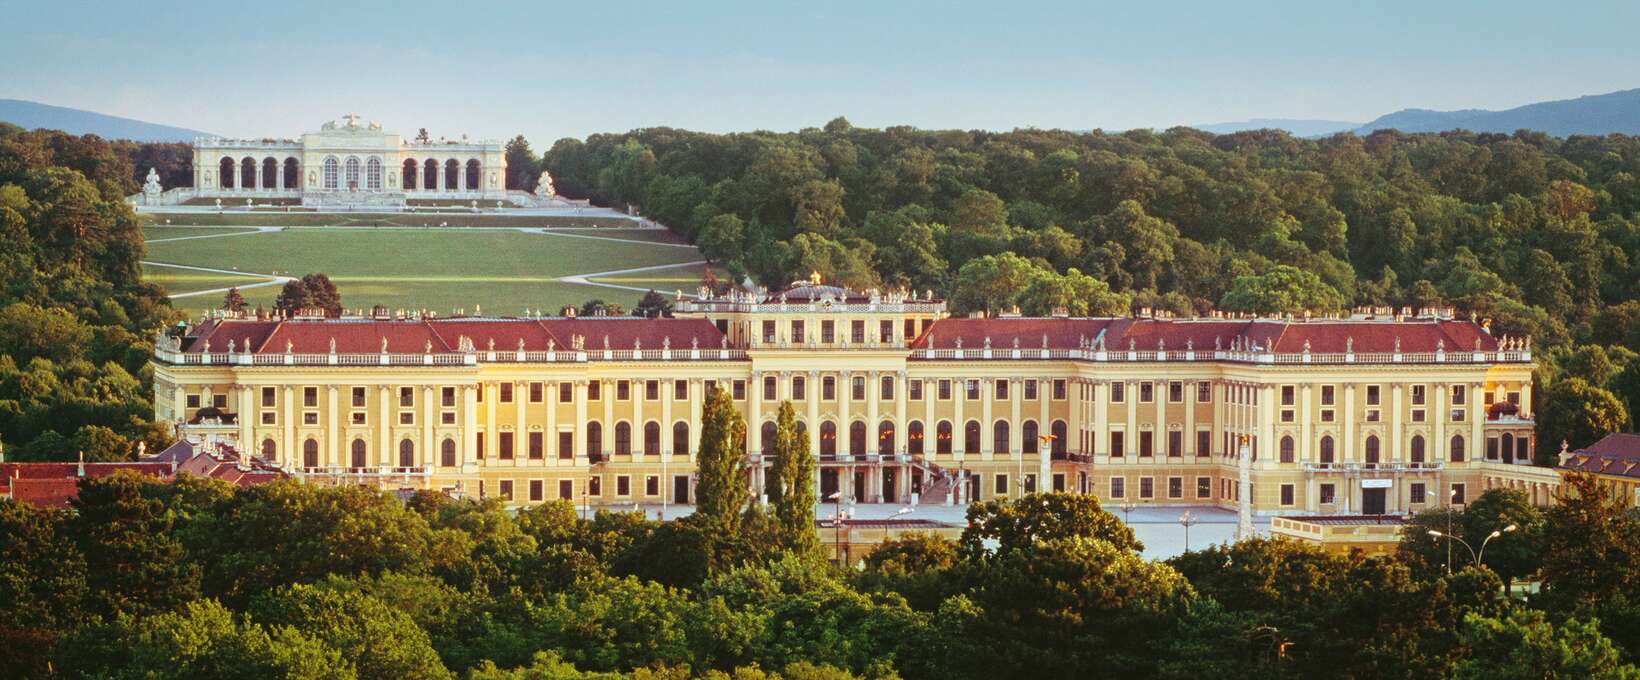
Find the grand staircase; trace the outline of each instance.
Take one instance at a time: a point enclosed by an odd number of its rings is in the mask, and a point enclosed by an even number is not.
[[[920,456],[915,456],[912,465],[923,473],[923,480],[918,500],[919,504],[928,505],[945,505],[951,503],[956,477],[954,473],[942,469],[938,466]]]

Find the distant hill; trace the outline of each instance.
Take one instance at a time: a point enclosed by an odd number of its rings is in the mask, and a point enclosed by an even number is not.
[[[1268,129],[1284,130],[1297,137],[1319,137],[1354,129],[1362,125],[1356,122],[1305,119],[1256,118],[1245,121],[1192,125],[1193,128],[1216,134],[1227,134],[1249,130]]]
[[[72,134],[95,134],[106,139],[126,139],[144,142],[190,142],[196,137],[213,135],[200,131],[151,123],[76,109],[47,105],[23,100],[0,99],[0,120],[28,129],[43,128],[60,130]]]
[[[1437,111],[1421,109],[1408,109],[1386,115],[1353,130],[1357,135],[1365,135],[1375,130],[1391,128],[1405,132],[1437,132],[1458,129],[1480,132],[1512,133],[1520,129],[1535,130],[1562,137],[1570,135],[1600,135],[1613,133],[1640,134],[1640,88],[1606,94],[1585,96],[1572,99],[1536,103],[1499,111],[1474,109],[1454,111]]]

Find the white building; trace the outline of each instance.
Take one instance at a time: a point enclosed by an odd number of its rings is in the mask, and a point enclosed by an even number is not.
[[[199,138],[193,146],[194,197],[241,200],[298,199],[303,206],[401,206],[423,200],[459,201],[506,201],[504,147],[500,141],[413,141],[383,130],[377,122],[360,125],[359,116],[350,114],[341,121],[326,122],[319,130],[303,134],[299,139],[241,139]]]

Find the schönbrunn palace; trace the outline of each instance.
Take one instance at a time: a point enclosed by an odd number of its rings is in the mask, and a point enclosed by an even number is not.
[[[694,452],[706,390],[726,389],[746,419],[752,487],[760,490],[770,462],[762,455],[781,401],[792,401],[819,466],[819,493],[867,502],[957,503],[1042,490],[1094,494],[1107,504],[1236,504],[1237,451],[1244,441],[1252,459],[1252,506],[1258,513],[1399,514],[1472,498],[1489,486],[1514,485],[1547,504],[1548,486],[1518,475],[1534,455],[1530,342],[1492,336],[1485,325],[1436,312],[1402,316],[1382,309],[1345,318],[949,318],[941,300],[800,282],[783,291],[680,298],[673,318],[572,317],[448,318],[384,313],[342,318],[210,318],[160,338],[155,357],[156,414],[191,441],[245,450],[310,482],[437,490],[522,504],[562,498],[589,504],[688,503],[693,490]]]

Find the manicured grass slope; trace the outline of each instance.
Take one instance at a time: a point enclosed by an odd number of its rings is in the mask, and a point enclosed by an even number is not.
[[[608,240],[508,231],[385,229],[363,230],[292,230],[243,236],[149,243],[147,260],[250,272],[296,275],[324,271],[337,283],[347,307],[357,308],[380,304],[393,308],[429,309],[446,315],[453,309],[483,307],[487,313],[517,314],[527,307],[555,311],[561,306],[599,297],[631,305],[639,294],[596,287],[559,283],[553,280],[565,275],[695,261],[700,257],[694,249],[662,246],[639,240]],[[187,291],[211,288],[204,279],[184,279],[172,270],[149,268],[160,282],[175,281]],[[176,306],[194,312],[220,303],[214,295],[175,300]],[[276,285],[243,292],[250,303],[270,305],[279,289]],[[658,278],[675,276],[665,270],[649,275]]]

